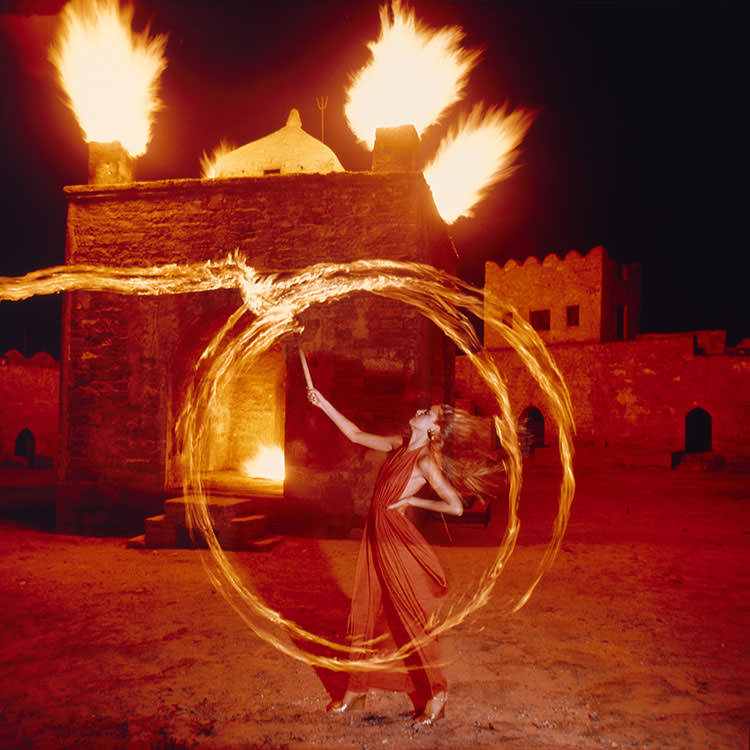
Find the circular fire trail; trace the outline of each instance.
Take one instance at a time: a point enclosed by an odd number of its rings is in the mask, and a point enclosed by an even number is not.
[[[287,655],[311,665],[336,670],[372,670],[395,667],[422,643],[414,641],[387,655],[356,649],[360,659],[349,658],[356,648],[313,634],[269,607],[240,578],[218,542],[210,521],[201,474],[208,454],[211,411],[221,399],[222,390],[234,368],[249,369],[280,337],[301,331],[297,317],[310,306],[332,303],[356,292],[366,292],[413,306],[451,339],[468,358],[494,394],[498,411],[493,420],[499,441],[506,454],[508,489],[508,521],[493,562],[477,581],[475,592],[463,606],[450,608],[421,640],[426,641],[450,630],[486,604],[513,551],[521,525],[518,513],[522,474],[522,460],[516,428],[505,383],[490,354],[481,346],[467,315],[476,315],[512,347],[546,396],[558,429],[558,444],[562,473],[557,512],[549,543],[526,590],[501,608],[506,614],[522,608],[557,555],[567,524],[575,486],[572,468],[572,407],[564,380],[537,334],[520,316],[514,314],[512,326],[503,322],[514,309],[495,297],[425,264],[363,259],[349,264],[316,264],[293,274],[261,275],[232,254],[220,262],[140,268],[116,268],[93,266],[66,266],[35,272],[20,278],[0,278],[0,300],[19,300],[35,295],[79,289],[141,295],[155,295],[238,287],[244,300],[200,357],[175,430],[183,461],[184,493],[196,500],[186,504],[187,521],[192,535],[204,538],[210,552],[203,559],[212,582],[255,633]],[[313,645],[342,655],[325,657],[310,651]],[[246,326],[249,311],[255,318]]]

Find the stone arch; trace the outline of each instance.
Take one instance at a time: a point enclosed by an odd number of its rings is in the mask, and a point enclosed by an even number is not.
[[[685,417],[685,452],[690,453],[695,453],[708,452],[712,450],[712,419],[710,413],[698,406],[687,413]]]
[[[520,437],[523,453],[528,455],[533,453],[535,449],[545,446],[545,420],[540,410],[533,406],[528,406],[521,414],[519,419]]]
[[[238,371],[237,375],[230,379],[214,411],[210,426],[211,433],[207,471],[218,476],[223,486],[242,479],[245,462],[250,459],[264,446],[284,448],[286,384],[286,366],[284,354],[278,345],[274,345],[257,361],[251,370]],[[186,330],[178,341],[172,356],[169,377],[169,412],[167,442],[167,486],[175,488],[180,486],[182,479],[177,459],[178,449],[174,444],[174,429],[176,420],[183,406],[185,395],[199,357],[237,307],[226,307],[207,313]]]
[[[30,468],[35,465],[36,452],[35,438],[30,429],[25,428],[16,436],[14,455],[20,457],[26,458]]]

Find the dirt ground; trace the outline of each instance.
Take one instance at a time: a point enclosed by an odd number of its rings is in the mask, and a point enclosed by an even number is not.
[[[745,750],[750,737],[749,626],[750,475],[682,471],[577,469],[578,488],[569,527],[557,560],[525,607],[512,616],[500,613],[507,598],[522,591],[547,545],[556,499],[556,479],[550,471],[531,468],[523,490],[520,540],[489,604],[441,640],[451,692],[445,719],[433,727],[416,729],[409,720],[410,702],[402,695],[371,692],[365,710],[341,718],[325,714],[325,705],[342,690],[342,675],[316,670],[284,655],[255,635],[212,587],[196,550],[129,550],[122,539],[52,535],[38,519],[0,521],[0,748],[113,748],[169,750],[188,748],[504,748],[511,750],[618,748],[701,750]],[[269,604],[316,632],[340,639],[344,631],[357,541],[288,537],[270,553],[234,553],[233,562]],[[500,504],[488,529],[450,526],[451,542],[441,524],[429,522],[427,529],[448,572],[454,596],[466,594],[495,553],[505,522]]]

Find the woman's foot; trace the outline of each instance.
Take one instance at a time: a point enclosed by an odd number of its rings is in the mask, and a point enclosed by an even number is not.
[[[423,711],[415,720],[416,724],[424,726],[431,726],[444,716],[445,712],[445,707],[448,697],[447,691],[441,691],[433,696],[427,703]]]
[[[347,690],[342,699],[337,701],[333,701],[328,705],[326,710],[331,713],[341,714],[352,710],[364,708],[366,693],[364,692],[360,693]]]

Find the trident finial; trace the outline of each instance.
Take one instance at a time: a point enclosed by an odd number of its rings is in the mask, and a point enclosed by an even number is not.
[[[327,107],[328,103],[328,96],[321,96],[316,98],[317,107],[320,111],[321,115],[321,141],[325,144],[325,111]]]

